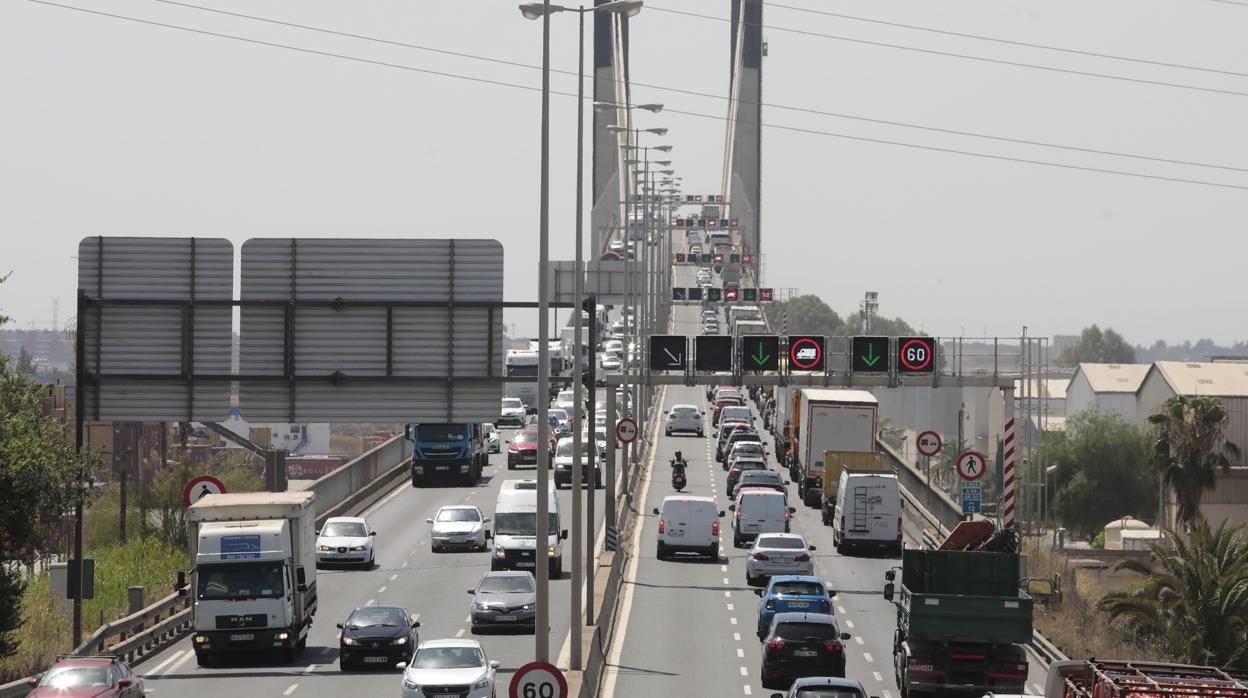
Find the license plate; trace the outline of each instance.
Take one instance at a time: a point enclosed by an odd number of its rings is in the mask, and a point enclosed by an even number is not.
[[[363,659],[365,663],[384,663],[388,661],[388,657],[382,656],[367,656]]]
[[[678,531],[674,530],[668,532],[668,537],[683,537],[685,531]]]
[[[458,694],[434,694],[432,698],[459,698]]]
[[[794,651],[794,656],[801,657],[814,657],[818,655],[817,651],[813,650],[805,650],[799,649]]]
[[[500,615],[495,618],[501,622],[505,622],[516,621],[517,617],[514,615]]]
[[[759,529],[759,525],[753,524],[748,524],[744,527],[746,531],[756,531]]]
[[[238,642],[239,641],[250,641],[255,639],[255,635],[250,633],[248,634],[230,634],[230,641]]]
[[[803,609],[809,607],[809,602],[801,601],[803,602],[789,602],[785,605],[791,609]]]
[[[450,468],[449,467],[444,465],[442,466],[436,466],[435,469],[437,471],[446,471]]]
[[[515,564],[518,567],[535,567],[535,562],[519,562]]]

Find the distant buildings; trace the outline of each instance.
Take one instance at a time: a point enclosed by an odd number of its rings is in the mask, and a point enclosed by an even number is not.
[[[1137,422],[1137,403],[1136,394],[1150,366],[1146,364],[1100,364],[1084,363],[1078,365],[1065,392],[1066,399],[1065,414],[1069,416],[1088,410],[1096,410],[1104,413],[1120,415],[1127,422]]]

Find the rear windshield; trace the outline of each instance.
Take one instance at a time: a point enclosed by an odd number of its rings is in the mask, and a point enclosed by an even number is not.
[[[523,407],[523,402],[519,399],[503,399],[500,407],[507,408],[518,408]]]
[[[676,414],[694,414],[698,412],[698,410],[696,407],[688,406],[677,406],[672,409],[672,412]]]
[[[795,695],[799,698],[863,698],[861,692],[854,689],[838,687],[811,687],[798,689]]]
[[[760,461],[740,460],[735,462],[735,466],[739,471],[750,470],[762,470],[766,469],[766,464]]]
[[[804,542],[800,539],[777,536],[761,536],[757,546],[766,548],[779,549],[805,549]]]
[[[826,594],[824,586],[815,582],[801,581],[776,582],[772,587],[772,594],[781,595],[787,594],[800,595],[813,595],[818,596]]]
[[[786,622],[777,624],[776,635],[784,639],[797,640],[802,640],[808,637],[818,638],[820,640],[835,639],[839,636],[837,629],[833,624],[798,622]]]

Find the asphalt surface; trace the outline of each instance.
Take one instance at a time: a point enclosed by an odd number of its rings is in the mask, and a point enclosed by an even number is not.
[[[406,482],[384,498],[365,515],[378,533],[374,570],[320,570],[317,574],[319,605],[304,656],[289,664],[274,656],[204,668],[198,667],[187,638],[140,665],[150,695],[193,698],[284,696],[330,698],[400,694],[401,671],[340,672],[338,665],[338,631],[334,624],[343,621],[354,607],[372,604],[401,605],[420,620],[420,640],[475,636],[481,642],[490,658],[502,662],[496,682],[503,697],[512,672],[535,657],[533,634],[473,634],[468,619],[471,600],[465,590],[475,587],[482,573],[489,569],[489,552],[430,552],[428,519],[442,505],[466,503],[478,505],[491,518],[502,480],[537,476],[532,468],[507,471],[503,454],[494,454],[481,482],[477,486],[413,488]],[[571,549],[565,541],[563,579],[551,582],[551,659],[563,656],[564,665],[569,627]],[[571,491],[565,488],[558,493],[564,528],[571,526]],[[597,490],[594,531],[597,540],[604,510],[604,490]],[[504,430],[502,439],[510,438],[513,430]]]
[[[660,562],[654,557],[658,518],[651,514],[665,496],[673,494],[667,463],[677,449],[689,460],[687,494],[713,496],[724,511],[730,503],[725,488],[726,474],[714,459],[714,442],[709,431],[704,439],[690,436],[661,437],[656,447],[651,475],[642,484],[642,531],[632,542],[632,560],[626,578],[617,630],[608,659],[601,695],[607,698],[634,696],[702,696],[771,695],[760,683],[761,646],[756,636],[758,598],[745,582],[746,549],[733,549],[729,516],[721,520],[721,557],[712,563],[685,557]],[[892,637],[896,621],[896,607],[882,598],[883,574],[900,561],[893,557],[842,556],[833,549],[831,530],[822,524],[818,510],[803,506],[790,484],[790,503],[798,508],[791,527],[817,547],[814,571],[838,592],[833,604],[843,631],[848,632],[846,677],[860,680],[871,696],[900,698],[893,671]],[[705,387],[669,386],[664,397],[664,410],[680,402],[706,406]],[[697,306],[677,307],[673,334],[700,334]],[[907,515],[902,524],[906,545],[919,545],[923,530]],[[1029,690],[1042,694],[1043,672],[1033,664]]]

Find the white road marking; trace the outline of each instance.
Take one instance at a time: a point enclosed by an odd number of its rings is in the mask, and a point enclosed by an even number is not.
[[[722,579],[722,583],[725,584],[729,584],[730,582],[729,578],[725,577]]]
[[[376,601],[375,599],[371,598],[366,602],[365,606],[370,606],[375,605]]]
[[[162,662],[153,669],[145,674],[147,676],[151,676],[157,674],[169,665],[177,660],[186,650],[178,650],[169,656],[166,660]]]
[[[740,633],[733,632],[734,641],[739,642],[741,641],[741,637]]]
[[[861,636],[854,636],[855,641],[859,644],[863,646],[864,642]]]
[[[1042,688],[1040,688],[1038,684],[1032,683],[1031,687],[1033,691],[1036,695],[1043,695],[1044,692]]]
[[[735,611],[734,604],[728,603],[730,604],[726,604],[728,612],[729,611]]]
[[[853,622],[849,620],[844,620],[845,624],[847,628],[851,629],[855,628]]]
[[[409,565],[409,561],[404,561],[401,565],[402,568],[407,568]]]
[[[729,619],[731,624],[736,625],[738,624],[737,618],[735,617],[730,617]]]
[[[844,614],[847,612],[846,611],[845,607],[838,605],[837,608],[838,613]]]
[[[387,503],[392,499],[407,489],[407,482],[401,482],[394,491],[375,503],[367,509],[360,516],[365,518],[369,516]]]
[[[745,695],[752,695],[752,688],[749,684],[745,684],[744,686],[743,684],[743,691]]]
[[[465,622],[471,622],[471,616],[465,618]]]
[[[393,574],[389,577],[389,581],[393,581],[397,580],[398,574]]]
[[[882,690],[881,692],[882,698],[892,698],[891,693],[890,691],[886,690]]]
[[[747,676],[748,674],[747,668],[742,666],[743,667],[739,667],[740,675],[743,676]]]
[[[465,633],[465,629],[461,628],[457,631],[456,636],[456,638],[461,638],[463,637]]]
[[[388,588],[388,586],[383,586],[379,588],[377,593],[380,595],[385,593],[385,592]]]
[[[874,679],[878,682],[882,682],[883,678],[879,671],[875,671],[877,672],[872,672]]]
[[[193,650],[191,650],[182,655],[182,657],[169,668],[165,675],[170,675],[177,671],[181,666],[194,656]]]
[[[728,570],[728,566],[726,565],[721,565],[721,572],[727,572]]]
[[[724,594],[726,598],[731,598],[731,592],[729,591],[725,591]]]
[[[308,674],[312,674],[319,665],[317,664],[311,664],[301,673]],[[293,691],[293,686],[291,690]],[[297,686],[297,684],[294,685]]]
[[[744,658],[744,650],[740,648],[737,648],[736,650],[738,658]]]
[[[288,696],[292,694],[296,691],[298,687],[297,683],[290,685],[283,693],[284,696]]]
[[[864,652],[864,658],[866,662],[871,663],[874,661],[872,655],[869,653]]]

